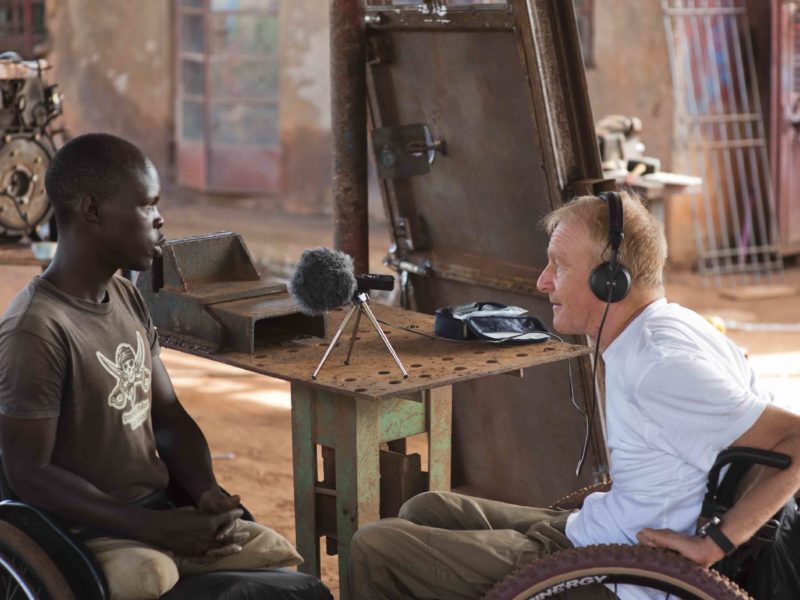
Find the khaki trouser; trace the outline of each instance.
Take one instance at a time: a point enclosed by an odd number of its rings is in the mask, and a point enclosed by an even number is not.
[[[173,587],[180,577],[213,571],[232,570],[260,570],[273,567],[292,566],[302,563],[302,559],[287,540],[272,530],[254,522],[237,520],[236,525],[237,531],[245,531],[251,536],[242,545],[242,551],[225,557],[191,558],[181,557],[168,550],[133,540],[107,537],[90,539],[85,543],[94,554],[107,580],[112,600],[146,600],[159,598]]]
[[[481,598],[499,581],[517,567],[559,550],[573,547],[564,532],[568,511],[526,507],[444,492],[426,492],[410,499],[401,508],[399,518],[382,520],[359,529],[351,543],[348,570],[348,586],[353,600],[456,600]],[[585,588],[578,593],[571,591],[561,597],[569,600],[578,599],[606,600],[616,598],[606,587],[599,587]]]

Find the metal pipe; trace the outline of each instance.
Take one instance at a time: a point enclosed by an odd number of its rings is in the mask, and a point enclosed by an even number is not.
[[[673,101],[681,129],[679,129],[681,138],[687,138],[690,124],[693,129],[700,121],[699,119],[687,114],[684,98],[681,93],[684,87],[679,87],[679,82],[685,82],[685,76],[682,71],[682,63],[678,61],[675,49],[676,44],[675,39],[677,32],[673,26],[673,18],[669,4],[669,0],[662,0],[662,8],[667,39],[667,49],[673,77]],[[698,253],[698,270],[701,275],[706,275],[707,271],[702,228],[700,224],[701,217],[700,212],[700,193],[696,192],[691,195],[690,207],[696,246]],[[702,190],[703,196],[707,199],[707,183],[703,183]],[[707,277],[702,278],[704,286],[708,285]]]
[[[367,150],[366,65],[366,49],[363,0],[330,0],[330,25],[333,158],[332,188],[334,203],[334,247],[352,256],[356,273],[365,273],[369,271],[368,241]]]
[[[774,247],[774,253],[769,254],[769,266],[776,266],[782,280],[783,277],[783,260],[778,248],[778,236],[777,209],[772,186],[766,144],[765,142],[761,147],[758,156],[761,168],[762,180],[767,202],[767,208],[764,207],[763,197],[759,194],[757,205],[759,212],[759,219],[762,226],[762,245],[770,245]],[[744,36],[747,65],[753,93],[753,112],[762,116],[762,110],[751,37],[749,33]],[[762,139],[766,139],[762,118],[756,121],[756,134]],[[748,29],[747,14],[743,16],[742,30],[747,33]],[[735,29],[733,33],[737,39],[739,35],[738,22],[734,21]],[[741,51],[739,50],[736,63],[741,64]],[[770,211],[768,215],[763,214],[766,210]],[[770,268],[767,274],[772,275]],[[745,108],[749,111],[749,103]],[[768,226],[771,231],[765,231]]]
[[[740,131],[742,139],[751,142],[747,145],[748,153],[747,169],[741,168],[742,173],[748,176],[749,185],[743,187],[741,202],[747,235],[753,239],[749,246],[755,246],[756,242],[765,243],[764,237],[765,233],[763,226],[760,227],[760,235],[756,228],[756,222],[752,215],[753,207],[752,194],[756,195],[755,206],[763,205],[763,200],[761,192],[761,181],[759,167],[755,159],[754,148],[766,144],[764,139],[755,139],[752,122],[746,122]],[[736,74],[735,79],[744,111],[750,112],[749,93],[748,88],[753,85],[757,85],[756,81],[747,82],[743,66],[741,47],[741,39],[739,35],[737,17],[731,20],[731,30],[726,32],[726,48],[730,37],[730,44],[735,61],[731,59],[731,65],[736,65]],[[760,253],[751,249],[755,265],[759,262]],[[768,254],[764,255],[765,273],[769,277],[770,270],[767,264]],[[732,85],[734,80],[733,68],[731,68],[730,79]],[[759,225],[764,220],[759,218]]]
[[[719,216],[727,233],[732,228],[734,242],[740,253],[736,255],[736,271],[746,264],[745,246],[747,240],[743,238],[737,203],[737,187],[732,166],[731,154],[735,151],[737,160],[738,190],[740,197],[748,194],[741,148],[737,146],[737,139],[729,140],[728,125],[724,123],[717,124],[723,147],[719,148],[724,160],[727,208],[723,207],[723,213]],[[735,91],[731,89],[729,94],[724,93],[722,81],[731,82],[732,78],[728,62],[720,59],[728,55],[728,38],[726,34],[729,20],[736,19],[736,15],[714,16],[709,15],[703,17],[707,41],[706,47],[710,73],[714,86],[714,97],[718,114],[734,113],[738,114]],[[725,238],[727,247],[732,247],[730,237],[726,234]],[[753,253],[752,258],[757,262],[758,255]],[[730,224],[725,216],[726,211],[730,216]],[[756,270],[756,284],[760,281]],[[712,27],[712,17],[716,27]],[[729,101],[727,107],[724,97]]]
[[[674,24],[680,38],[675,49],[683,48],[684,52],[681,64],[681,73],[684,85],[684,94],[685,110],[690,115],[702,114],[698,106],[699,94],[695,91],[692,64],[692,54],[691,31],[688,19],[676,17]],[[709,168],[709,162],[712,158],[703,153],[697,153],[694,160],[699,164],[704,165],[705,181],[703,188],[704,198],[705,225],[708,247],[701,258],[704,262],[711,257],[711,270],[717,273],[718,263],[713,253],[717,248],[716,228],[711,203],[711,183],[708,179],[714,179],[713,184],[715,195],[720,193],[721,188],[717,174],[717,169],[713,167]],[[699,123],[695,123],[694,136],[696,140],[705,140],[704,129]],[[704,101],[703,114],[708,112],[708,102]],[[682,0],[677,0],[678,8],[683,8]],[[721,283],[721,279],[718,275],[716,282],[718,287]],[[709,171],[713,177],[709,178]]]

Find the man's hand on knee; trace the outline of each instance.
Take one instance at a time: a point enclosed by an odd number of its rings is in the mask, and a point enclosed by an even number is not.
[[[247,533],[236,531],[236,522],[243,514],[242,508],[238,508],[215,514],[206,514],[193,507],[184,507],[168,511],[159,511],[158,520],[158,530],[153,537],[156,543],[184,557],[198,557],[205,556],[220,557],[241,552],[241,545],[247,538]]]
[[[238,508],[241,502],[240,495],[229,495],[225,493],[218,487],[214,487],[202,493],[197,503],[197,508],[202,512],[208,514],[220,514]]]

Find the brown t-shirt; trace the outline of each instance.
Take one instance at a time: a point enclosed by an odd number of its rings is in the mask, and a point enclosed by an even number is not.
[[[103,491],[122,500],[135,502],[154,492],[165,488],[168,480],[166,466],[157,456],[150,414],[152,357],[159,354],[157,334],[142,298],[130,282],[114,276],[108,287],[106,301],[98,303],[81,300],[65,294],[43,279],[37,277],[17,295],[0,321],[0,413],[17,418],[42,418],[58,416],[57,434],[51,462],[82,477]]]

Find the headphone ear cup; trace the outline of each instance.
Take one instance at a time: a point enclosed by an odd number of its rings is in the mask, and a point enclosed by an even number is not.
[[[630,273],[626,267],[622,265],[617,265],[616,269],[608,262],[604,262],[593,269],[589,278],[589,286],[597,298],[604,302],[609,302],[613,303],[618,302],[626,297],[631,288],[631,278]],[[609,291],[611,294],[609,299]]]

